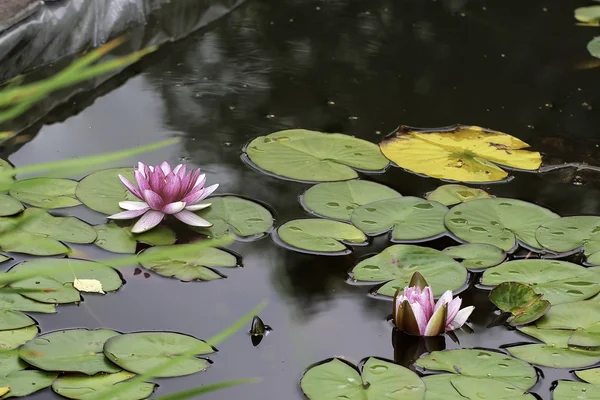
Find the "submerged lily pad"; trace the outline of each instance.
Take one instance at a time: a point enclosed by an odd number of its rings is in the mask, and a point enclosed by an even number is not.
[[[69,399],[84,400],[106,396],[105,393],[119,387],[121,383],[136,376],[136,374],[126,371],[122,371],[111,374],[104,374],[92,376],[80,375],[68,375],[62,376],[55,380],[52,386],[52,390],[58,394]],[[156,384],[145,382],[139,382],[119,394],[119,398],[130,400],[141,400],[146,398],[154,392]]]
[[[390,281],[378,289],[377,293],[382,295],[393,296],[398,288],[407,287],[415,271],[419,272],[426,280],[431,287],[434,295],[439,296],[446,290],[455,291],[464,285],[467,280],[467,270],[458,262],[441,252],[434,249],[412,245],[393,245],[376,255],[362,261],[352,269],[351,274],[355,280],[363,282],[375,282]]]
[[[445,205],[449,206],[481,198],[490,198],[491,196],[485,191],[481,189],[471,188],[463,185],[453,184],[446,185],[442,185],[427,195],[427,200],[436,201]]]
[[[35,274],[30,278],[11,283],[10,287],[18,291],[22,289],[21,295],[37,301],[48,303],[66,303],[77,302],[81,301],[80,292],[72,286],[75,279],[94,279],[101,282],[103,290],[108,292],[117,290],[122,284],[121,276],[113,268],[93,261],[73,259],[41,258],[21,262],[9,271],[29,272]]]
[[[445,224],[449,231],[462,240],[471,243],[485,243],[494,245],[506,251],[511,251],[519,242],[536,249],[542,248],[535,238],[536,231],[539,226],[553,219],[560,218],[557,214],[534,204],[519,200],[503,198],[491,198],[470,201],[453,207],[445,216]]]
[[[592,296],[600,291],[600,276],[584,267],[569,262],[546,259],[524,259],[506,262],[498,266],[487,269],[482,276],[481,284],[492,286],[498,285],[504,282],[516,282],[530,285],[536,293],[543,294],[545,299],[553,305],[583,300]]]
[[[10,389],[8,393],[1,398],[3,399],[13,397],[24,397],[43,389],[49,387],[59,374],[52,372],[39,371],[33,370],[21,370],[12,372],[7,375],[0,378],[0,387],[9,387]]]
[[[434,351],[416,361],[415,365],[425,369],[436,371],[444,371],[468,377],[481,378],[490,378],[509,383],[523,390],[527,390],[534,386],[537,380],[537,375],[535,369],[527,363],[501,353],[477,349],[461,349],[457,350]]]
[[[3,217],[7,216],[11,216],[20,212],[24,210],[24,207],[19,201],[12,197],[4,194],[0,194],[0,216]]]
[[[506,257],[506,253],[502,250],[494,245],[479,243],[475,243],[473,244],[466,244],[457,246],[449,247],[443,250],[443,253],[461,261],[466,268],[474,270],[480,270],[495,266],[504,261]]]
[[[23,328],[11,330],[4,330],[0,331],[0,369],[3,362],[1,357],[3,351],[11,349],[16,349],[22,345],[35,337],[38,333],[38,327],[34,325],[30,325]]]
[[[266,136],[261,136],[251,141],[245,150],[250,161],[262,170],[280,177],[289,179],[314,182],[339,181],[358,178],[358,174],[353,168],[366,171],[378,171],[383,169],[388,165],[388,161],[381,153],[377,145],[351,136],[335,133],[325,133],[300,129],[275,132]]]
[[[352,224],[366,233],[372,235],[382,234],[392,228],[391,241],[414,241],[427,239],[438,236],[446,232],[444,224],[444,216],[449,209],[442,204],[415,197],[400,197],[367,204],[357,208],[351,215]]]
[[[0,331],[7,330],[13,330],[37,324],[35,321],[25,314],[18,311],[3,309],[5,310],[0,310]]]
[[[530,146],[519,139],[504,133],[490,130],[475,126],[456,125],[442,128],[422,129],[402,126],[394,136],[381,142],[380,147],[383,154],[400,167],[410,171],[441,179],[446,179],[463,182],[485,182],[498,181],[506,178],[509,174],[501,169],[498,165],[527,170],[537,170],[541,164],[541,153],[524,150]]]
[[[133,168],[116,168],[95,172],[82,179],[77,186],[75,193],[78,199],[89,208],[104,214],[114,214],[123,211],[119,206],[118,202],[128,200],[135,201],[139,201],[121,182],[118,176],[120,174],[133,182],[134,181],[134,172]]]
[[[574,371],[577,376],[578,377],[588,383],[595,385],[600,385],[600,368],[595,368],[591,369],[577,371]]]
[[[31,208],[26,210],[21,214],[15,217],[0,217],[0,231],[11,231],[6,235],[0,235],[0,248],[6,251],[36,255],[55,255],[68,253],[69,249],[60,241],[74,243],[92,243],[96,238],[96,233],[93,228],[75,217],[55,217],[47,213]]]
[[[211,206],[195,213],[214,225],[209,228],[198,228],[197,230],[207,234],[212,237],[221,237],[230,233],[243,238],[263,234],[273,227],[274,220],[271,212],[261,205],[255,202],[238,197],[232,196],[225,196],[221,197],[212,197],[204,201],[211,203]]]
[[[547,222],[539,227],[536,231],[536,239],[543,247],[549,250],[560,253],[573,251],[583,247],[585,255],[588,256],[600,251],[600,217],[592,216],[574,216],[570,217],[564,217]]]
[[[176,242],[176,238],[175,233],[169,228],[165,226],[158,226],[149,231],[143,233],[137,234],[132,233],[130,227],[122,227],[112,221],[105,224],[93,226],[97,233],[97,238],[94,243],[99,247],[112,252],[119,253],[134,254],[136,250],[138,242],[149,244],[154,246],[161,245],[170,245]]]
[[[75,193],[78,182],[69,179],[57,178],[33,178],[15,182],[10,189],[10,195],[22,202],[29,204],[36,207],[47,209],[63,208],[76,206],[82,203],[75,197]]]
[[[177,278],[183,281],[204,280],[213,280],[225,277],[209,267],[217,267],[228,268],[237,267],[237,260],[235,256],[225,251],[215,248],[208,247],[200,249],[193,254],[182,251],[182,256],[177,257],[173,256],[162,259],[155,259],[151,261],[142,261],[141,264],[146,268],[164,276]],[[170,248],[179,248],[183,250],[187,247],[194,246],[182,244],[183,245],[161,246],[153,247],[144,251],[145,254],[159,253],[165,249]]]
[[[356,400],[374,400],[387,399],[420,400],[424,398],[425,390],[425,385],[418,375],[406,368],[389,362],[373,358],[367,359],[360,372],[343,361],[335,359],[315,366],[306,371],[300,382],[302,390],[309,400],[329,400],[333,399]]]
[[[182,356],[176,364],[166,369],[162,369],[156,377],[170,377],[187,375],[204,370],[209,366],[208,360],[196,357],[200,355],[212,354],[216,350],[209,344],[193,337],[177,333],[163,332],[139,332],[120,335],[109,339],[104,346],[104,353],[112,362],[126,370],[139,374],[143,374],[166,362],[176,356]]]
[[[536,293],[530,286],[515,282],[504,282],[499,285],[490,292],[489,296],[489,300],[501,310],[513,314],[507,321],[510,325],[515,326],[528,324],[540,318],[549,311],[551,305],[549,301],[542,299],[543,295]]]
[[[508,347],[506,350],[512,355],[531,364],[555,368],[575,368],[584,367],[595,364],[600,361],[600,353],[596,353],[583,350],[568,348],[563,348],[542,344],[519,345],[521,346]]]
[[[596,400],[600,399],[600,386],[579,382],[559,380],[557,385],[554,389],[553,394],[553,400]]]
[[[279,238],[285,243],[297,249],[315,252],[331,253],[335,253],[347,250],[346,246],[340,242],[352,244],[363,244],[368,240],[362,231],[351,225],[346,223],[335,221],[319,219],[298,219],[286,223],[279,227],[277,231]]]
[[[362,180],[352,180],[341,182],[321,183],[311,187],[301,196],[301,204],[309,211],[321,216],[345,221],[349,221],[352,213],[355,209],[363,205],[383,200],[401,197],[401,194],[386,186],[373,182]]]
[[[50,371],[80,372],[88,375],[92,375],[100,372],[113,373],[122,369],[112,363],[103,355],[103,347],[107,339],[121,334],[114,331],[103,329],[92,330],[84,329],[72,329],[49,333],[38,337],[25,344],[19,351],[19,356],[28,363],[42,370]]]

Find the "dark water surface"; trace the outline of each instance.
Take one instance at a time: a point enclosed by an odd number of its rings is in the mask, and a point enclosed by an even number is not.
[[[209,29],[167,46],[130,72],[131,78],[83,95],[46,118],[46,124],[30,129],[31,141],[5,150],[4,154],[16,166],[80,156],[146,144],[176,135],[183,137],[181,145],[142,156],[144,163],[185,161],[206,170],[209,183],[221,183],[219,193],[236,193],[268,203],[276,212],[277,225],[306,215],[296,197],[309,186],[264,176],[240,161],[240,149],[251,138],[283,129],[296,127],[351,134],[375,142],[401,124],[434,127],[458,123],[479,125],[513,134],[545,152],[548,161],[585,161],[599,166],[600,142],[600,69],[580,69],[591,59],[584,46],[597,32],[574,25],[573,10],[587,1],[447,0],[323,0],[251,1]],[[183,283],[173,279],[123,272],[127,283],[119,292],[103,296],[88,296],[80,306],[60,306],[56,315],[36,316],[43,332],[73,327],[108,328],[120,331],[159,330],[176,331],[208,339],[264,299],[270,303],[260,317],[275,330],[255,349],[243,331],[221,344],[208,372],[160,381],[159,394],[229,379],[258,376],[264,382],[209,394],[205,399],[302,399],[298,383],[306,366],[329,357],[343,356],[355,363],[368,355],[394,359],[390,324],[384,319],[391,313],[391,302],[367,296],[370,286],[352,286],[346,282],[347,272],[363,255],[377,252],[389,245],[385,236],[345,257],[306,256],[279,247],[268,237],[253,243],[236,243],[230,247],[243,256],[243,269],[225,271],[229,278],[210,282]],[[563,215],[600,214],[598,173],[564,170],[540,175],[519,173],[512,182],[486,187],[492,194],[535,202]],[[485,328],[494,316],[485,291],[472,288],[461,295],[467,304],[477,306],[471,320],[474,334],[458,330],[459,346],[447,338],[447,347],[498,347],[528,339],[503,327]],[[439,180],[422,178],[391,167],[385,174],[366,177],[386,184],[405,195],[421,196],[441,184]],[[531,391],[548,400],[552,381],[573,377],[570,371],[543,369],[545,377]],[[79,207],[66,210],[93,224],[104,222],[103,216]],[[110,256],[91,246],[76,247],[97,259]],[[430,244],[440,248],[454,243],[446,237]],[[52,398],[47,390],[30,398]],[[115,165],[133,165],[135,158]]]

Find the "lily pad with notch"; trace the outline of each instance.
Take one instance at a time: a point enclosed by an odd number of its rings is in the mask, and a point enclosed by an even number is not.
[[[549,259],[525,259],[510,261],[488,269],[483,274],[481,284],[489,286],[495,286],[505,282],[516,282],[529,285],[536,293],[541,294],[553,305],[578,301],[586,299],[594,295],[600,291],[600,276],[584,267],[569,262]]]
[[[212,268],[233,268],[238,267],[238,261],[236,256],[226,251],[216,248],[207,247],[200,249],[192,254],[183,250],[194,245],[178,244],[180,245],[162,246],[152,247],[143,251],[143,254],[149,255],[155,253],[159,254],[166,249],[182,249],[182,255],[149,260],[141,260],[141,266],[155,272],[160,275],[168,277],[173,277],[185,281],[204,281],[220,279],[226,277]]]
[[[89,375],[93,375],[100,372],[111,373],[119,372],[121,368],[111,362],[104,356],[103,349],[105,342],[110,338],[121,334],[112,330],[102,329],[93,330],[83,329],[70,329],[44,334],[30,341],[19,349],[19,357],[28,363],[40,369],[47,371],[79,372]]]
[[[341,252],[345,253],[349,251],[345,244],[356,245],[366,244],[367,238],[364,233],[355,227],[349,224],[337,221],[318,219],[299,219],[287,222],[279,227],[277,230],[278,237],[286,244],[299,251],[339,254]]]
[[[499,285],[490,292],[489,296],[489,300],[501,310],[513,314],[507,321],[511,326],[525,325],[535,321],[548,312],[551,306],[550,302],[543,299],[543,294],[537,294],[530,286],[516,282],[504,282]]]
[[[217,350],[206,342],[187,335],[169,332],[137,332],[116,336],[107,340],[104,346],[104,352],[107,358],[117,365],[126,370],[139,374],[144,374],[176,356],[180,356],[178,362],[170,367],[161,369],[157,374],[152,374],[156,377],[171,377],[189,375],[206,369],[210,365],[209,361],[197,356],[212,354]]]
[[[17,181],[10,188],[10,195],[21,202],[45,209],[51,209],[73,207],[82,203],[76,198],[75,193],[78,182],[73,180],[61,178],[48,178],[42,177]]]
[[[390,239],[395,242],[419,241],[437,237],[445,233],[444,216],[448,212],[448,208],[440,203],[430,201],[416,197],[401,197],[370,203],[359,207],[351,214],[351,221],[353,225],[370,235],[377,235],[388,231],[393,228]]]
[[[527,150],[528,144],[510,135],[500,132],[490,130],[475,126],[456,125],[448,127],[426,129],[401,126],[392,137],[386,139],[379,144],[383,154],[400,167],[413,172],[440,179],[444,179],[462,182],[490,182],[504,180],[509,174],[497,165],[524,170],[534,171],[538,169],[542,161],[540,153]]]
[[[527,363],[502,353],[480,349],[460,349],[454,350],[434,351],[419,359],[414,364],[427,370],[438,371],[443,371],[468,377],[475,378],[490,378],[509,383],[523,390],[527,390],[534,386],[537,380],[537,374],[535,370],[531,365]]]
[[[468,274],[464,266],[444,253],[434,249],[412,245],[394,245],[387,248],[378,254],[362,261],[353,268],[350,274],[354,280],[361,282],[388,282],[377,289],[377,294],[388,296],[393,296],[397,289],[408,286],[414,273],[419,272],[431,286],[434,296],[440,296],[447,290],[455,291],[462,287],[467,282]]]
[[[123,211],[119,206],[119,201],[139,201],[139,199],[130,192],[127,189],[121,182],[118,176],[120,174],[132,182],[135,181],[133,168],[115,168],[95,172],[85,177],[78,183],[75,194],[80,201],[89,208],[104,214],[114,214]]]
[[[423,400],[425,393],[425,385],[418,375],[406,368],[392,363],[374,358],[369,358],[364,361],[360,370],[342,360],[336,358],[319,364],[308,369],[302,378],[300,384],[303,392],[309,400],[327,400],[334,399],[357,400],[378,400],[384,398],[410,400]]]
[[[221,237],[229,234],[233,234],[239,238],[260,238],[273,227],[274,220],[273,216],[269,210],[256,202],[239,197],[233,196],[224,196],[220,197],[212,197],[206,200],[211,206],[195,213],[214,225],[209,228],[194,228],[199,232],[204,233],[211,237]]]
[[[474,243],[470,244],[466,244],[445,248],[442,252],[456,259],[460,260],[465,267],[470,270],[481,270],[498,265],[504,261],[506,257],[506,253],[501,249],[493,245],[480,243]]]
[[[355,209],[363,205],[389,199],[402,197],[400,193],[384,185],[364,180],[350,180],[342,182],[332,182],[320,183],[310,188],[301,195],[300,202],[305,209],[318,215],[323,217],[346,221],[350,221],[352,213]]]
[[[537,227],[549,221],[560,217],[549,210],[531,203],[519,200],[503,198],[491,198],[474,200],[455,206],[446,214],[444,222],[448,230],[462,240],[469,243],[485,243],[494,245],[506,251],[511,251],[520,243],[535,249],[541,249],[542,245],[537,242],[535,235]]]
[[[588,257],[600,251],[600,217],[594,216],[572,216],[552,220],[540,226],[536,231],[536,239],[543,247],[554,252],[561,253],[575,251],[583,247],[584,253]]]
[[[377,145],[361,139],[338,133],[328,133],[299,129],[281,131],[258,137],[250,142],[244,150],[250,162],[262,170],[281,178],[311,182],[339,181],[353,179],[359,177],[355,169],[363,171],[381,171],[388,165],[388,161],[381,153]]]
[[[94,376],[80,375],[64,375],[55,380],[52,385],[52,390],[56,393],[66,398],[80,400],[96,399],[103,396],[105,397],[105,393],[118,388],[124,382],[136,376],[136,374],[126,371],[122,371],[110,374],[99,374]],[[119,394],[120,398],[131,400],[140,400],[145,399],[153,393],[157,384],[146,382],[139,382],[129,387]]]
[[[491,196],[485,191],[481,189],[467,187],[467,186],[455,184],[450,184],[446,185],[443,185],[437,188],[433,191],[427,194],[426,198],[432,201],[436,201],[445,205],[450,206],[481,198],[490,198]]]
[[[100,281],[104,291],[109,292],[114,291],[121,287],[123,283],[121,278],[117,271],[106,265],[94,261],[73,259],[39,258],[22,262],[11,268],[10,272],[28,273],[30,277],[10,284],[9,286],[17,291],[25,297],[44,303],[68,303],[79,302],[81,298],[80,292],[73,285],[74,279],[92,279]]]

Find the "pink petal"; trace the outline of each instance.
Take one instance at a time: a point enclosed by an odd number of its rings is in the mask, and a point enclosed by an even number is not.
[[[112,219],[130,219],[135,218],[143,214],[150,209],[148,207],[147,209],[135,210],[131,210],[118,213],[107,217],[107,218]]]
[[[146,165],[141,162],[138,162],[138,166],[137,171],[138,171],[145,177],[147,176],[145,172],[146,170]]]
[[[169,173],[166,177],[166,182],[160,194],[163,199],[165,203],[170,203],[176,200],[180,200],[179,196],[181,187],[181,182],[179,177],[173,173]]]
[[[139,190],[127,179],[123,176],[124,175],[119,174],[119,177],[122,183],[126,186],[129,191],[137,197],[141,199],[142,199],[142,196]]]
[[[434,309],[434,312],[438,310],[441,306],[450,302],[451,300],[452,302],[452,291],[447,290],[447,291],[443,293],[443,294],[437,302]]]
[[[202,203],[200,204],[191,205],[184,208],[187,210],[192,211],[197,211],[202,209],[207,208],[211,206],[211,203]]]
[[[167,214],[175,214],[180,212],[185,208],[186,204],[187,203],[181,202],[174,202],[164,206],[162,209],[163,212]]]
[[[193,188],[200,187],[198,186],[203,187],[206,182],[206,176],[205,174],[201,174],[196,180],[193,186]]]
[[[173,169],[173,173],[179,176],[181,180],[182,179],[183,179],[186,173],[186,168],[187,168],[185,164],[179,164]]]
[[[190,170],[191,171],[187,171],[185,175],[181,178],[182,182],[182,186],[181,193],[185,195],[189,192],[192,178],[194,171]]]
[[[194,184],[197,180],[198,178],[201,174],[201,170],[200,169],[196,169],[198,170],[193,171],[185,188],[185,193],[188,194],[190,194],[188,192],[192,191],[193,187],[194,189]]]
[[[193,205],[203,200],[211,194],[220,186],[216,184],[199,190],[200,186],[196,188],[185,197],[182,201],[184,201],[188,204]]]
[[[164,217],[164,213],[159,211],[154,211],[152,210],[145,213],[136,223],[133,227],[131,231],[134,233],[141,233],[150,230],[156,226],[162,221]]]
[[[446,330],[454,330],[459,328],[464,325],[469,317],[473,311],[475,307],[471,306],[467,307],[466,307],[459,311],[451,323],[447,326]]]
[[[147,204],[154,210],[161,210],[164,205],[164,201],[163,200],[158,194],[151,190],[145,190],[144,193],[144,200],[145,198]]]
[[[155,171],[150,174],[149,178],[149,182],[151,190],[157,193],[161,193],[166,182],[165,181],[165,176],[161,168],[155,168]]]
[[[145,165],[145,172],[146,176],[149,176],[149,172],[154,172],[154,166],[146,165]]]
[[[150,190],[151,189],[149,183],[148,184],[148,179],[140,170],[136,170],[134,173],[135,178],[141,193],[142,193],[146,190]]]
[[[427,286],[424,290],[424,294],[427,298],[426,302],[427,302],[428,306],[426,310],[429,319],[432,316],[435,310],[434,308],[435,306],[435,302],[433,294],[431,287]]]
[[[188,225],[200,227],[209,227],[213,225],[213,224],[207,221],[193,213],[189,211],[184,210],[174,215],[179,220]]]
[[[160,167],[163,172],[165,176],[171,173],[172,171],[170,165],[170,164],[165,161],[164,162],[160,164]]]
[[[118,203],[120,207],[126,210],[140,210],[144,209],[145,210],[149,209],[149,208],[148,204],[144,202],[128,201],[122,201]]]
[[[456,316],[459,311],[460,307],[462,303],[462,299],[460,297],[456,297],[449,303],[448,303],[447,324],[450,324],[451,322]]]
[[[410,305],[418,325],[419,329],[421,335],[423,335],[427,326],[428,321],[426,317],[423,309],[420,304],[416,303],[410,303]]]

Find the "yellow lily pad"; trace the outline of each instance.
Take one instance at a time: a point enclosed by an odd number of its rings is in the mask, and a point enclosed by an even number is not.
[[[522,170],[537,170],[542,162],[540,153],[525,150],[530,145],[510,135],[474,126],[455,125],[450,127],[427,129],[414,128],[401,126],[394,136],[385,140],[380,143],[380,148],[383,154],[400,167],[413,172],[436,178],[465,182],[491,182],[505,179],[509,174],[497,165],[501,165]]]

